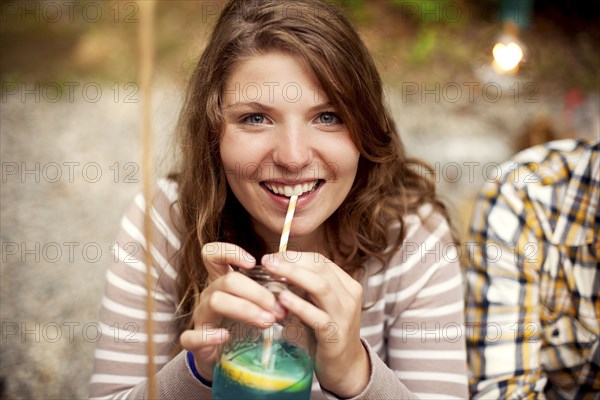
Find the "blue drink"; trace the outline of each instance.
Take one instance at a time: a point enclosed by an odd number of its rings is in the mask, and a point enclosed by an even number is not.
[[[310,398],[313,372],[313,361],[305,352],[292,344],[281,342],[274,343],[272,349],[272,363],[266,369],[262,363],[262,346],[255,342],[251,347],[247,347],[222,355],[220,360],[215,369],[212,388],[214,400],[306,400]]]
[[[212,396],[214,400],[309,400],[311,391],[316,343],[314,331],[296,316],[288,312],[285,317],[266,328],[227,319],[223,320],[222,326],[228,330],[230,337],[221,348],[220,358],[215,366],[212,387]],[[251,270],[240,272],[266,287],[277,297],[280,292],[288,289],[303,297],[305,295],[293,287],[289,287],[285,280],[271,275],[259,265]]]

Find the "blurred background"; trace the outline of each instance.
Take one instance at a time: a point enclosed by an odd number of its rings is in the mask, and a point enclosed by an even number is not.
[[[0,68],[1,222],[0,317],[1,321],[0,392],[2,399],[86,398],[95,342],[98,338],[97,312],[104,285],[104,272],[112,257],[111,248],[123,211],[141,187],[137,31],[140,19],[139,3],[125,0],[89,1],[6,1],[0,2]],[[409,154],[426,159],[434,166],[439,192],[449,205],[459,232],[464,234],[477,191],[485,181],[496,179],[499,165],[523,147],[560,138],[597,138],[600,134],[600,40],[599,1],[521,0],[411,0],[339,0],[359,29],[378,66],[386,86],[387,99]],[[158,1],[156,16],[156,56],[153,97],[155,175],[163,175],[170,168],[172,157],[171,137],[181,102],[182,92],[223,3],[219,1],[185,1]]]

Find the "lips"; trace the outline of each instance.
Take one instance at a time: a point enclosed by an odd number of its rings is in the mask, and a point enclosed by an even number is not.
[[[263,185],[272,193],[278,196],[291,197],[292,195],[301,196],[308,194],[316,190],[322,181],[321,179],[320,179],[310,181],[300,182],[293,184],[291,183],[287,184],[276,182],[262,182]]]

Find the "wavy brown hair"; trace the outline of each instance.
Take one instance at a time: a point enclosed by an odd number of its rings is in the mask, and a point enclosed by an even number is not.
[[[181,157],[176,177],[179,193],[179,204],[183,220],[178,286],[180,303],[178,325],[179,331],[191,328],[191,315],[208,277],[201,254],[201,247],[208,242],[223,241],[238,244],[260,258],[264,245],[256,242],[248,214],[228,188],[219,150],[222,121],[221,110],[222,95],[232,68],[245,59],[274,50],[285,52],[302,58],[315,75],[324,92],[337,109],[360,153],[358,171],[351,191],[335,213],[325,223],[328,243],[335,243],[336,263],[355,276],[368,258],[380,259],[383,269],[391,255],[399,249],[404,239],[404,230],[400,229],[398,234],[390,236],[389,224],[403,225],[403,217],[425,203],[430,203],[447,217],[445,207],[436,199],[433,183],[424,178],[433,174],[430,167],[418,160],[407,159],[394,124],[385,106],[381,79],[366,47],[353,27],[337,6],[318,0],[232,0],[223,10],[206,47],[192,75],[179,121],[178,135]]]

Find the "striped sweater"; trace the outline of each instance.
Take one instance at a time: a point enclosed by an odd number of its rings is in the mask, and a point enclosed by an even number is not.
[[[361,317],[361,337],[369,356],[371,373],[368,385],[356,398],[371,399],[444,398],[467,398],[467,381],[462,280],[458,260],[458,250],[452,243],[448,223],[438,214],[434,213],[428,204],[419,209],[419,214],[405,217],[406,237],[404,244],[385,269],[374,260],[364,265],[367,273],[363,279],[365,309]],[[147,398],[146,375],[147,362],[144,303],[146,295],[144,253],[147,242],[142,232],[146,201],[140,193],[123,217],[114,248],[114,259],[106,273],[107,283],[99,315],[102,335],[95,350],[95,366],[90,385],[90,398]],[[155,301],[154,328],[156,377],[159,398],[186,399],[211,399],[211,389],[195,378],[186,360],[186,350],[172,357],[170,353],[177,340],[172,322],[178,302],[176,287],[177,265],[175,255],[180,246],[176,225],[177,208],[170,207],[177,201],[177,186],[173,181],[161,180],[157,183],[150,214],[152,218],[152,239],[151,250],[155,288],[151,294]],[[311,399],[336,398],[330,393],[323,391],[314,379]]]

